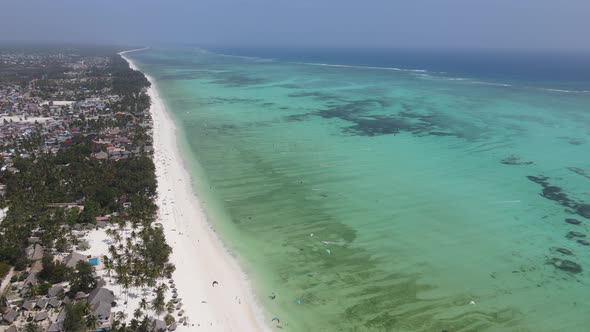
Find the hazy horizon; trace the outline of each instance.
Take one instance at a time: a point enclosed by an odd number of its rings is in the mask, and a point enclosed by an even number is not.
[[[566,5],[546,0],[499,1],[487,2],[465,0],[405,2],[394,3],[383,0],[370,0],[362,3],[331,0],[316,1],[250,0],[241,1],[227,0],[204,0],[196,3],[176,0],[161,2],[155,0],[119,2],[112,0],[97,2],[84,2],[68,0],[53,2],[34,0],[24,2],[9,0],[4,2],[0,20],[0,30],[8,32],[0,36],[1,43],[50,43],[138,45],[180,44],[223,45],[305,46],[419,49],[498,49],[584,51],[590,50],[590,45],[579,36],[581,31],[590,31],[590,21],[585,18],[590,8],[590,2],[579,0],[569,1]]]

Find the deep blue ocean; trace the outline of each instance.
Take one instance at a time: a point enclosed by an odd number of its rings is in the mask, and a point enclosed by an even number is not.
[[[207,50],[218,53],[294,62],[391,68],[420,71],[425,71],[429,74],[453,78],[481,79],[496,83],[519,84],[536,87],[581,91],[590,90],[590,52],[542,51],[527,51],[507,50],[503,51],[485,50],[420,50],[373,48],[327,48],[257,47],[206,47]]]

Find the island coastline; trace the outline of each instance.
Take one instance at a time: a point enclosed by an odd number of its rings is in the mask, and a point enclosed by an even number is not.
[[[151,84],[147,92],[151,100],[150,112],[153,120],[153,135],[154,157],[158,187],[158,197],[156,201],[159,208],[158,220],[163,226],[167,241],[173,248],[171,262],[177,266],[173,276],[184,305],[183,309],[190,318],[190,325],[214,331],[266,331],[270,330],[265,322],[264,311],[257,301],[247,276],[223,244],[210,225],[202,205],[192,187],[192,179],[182,158],[178,144],[176,126],[159,95],[155,80],[149,75],[143,73]],[[142,72],[138,67],[126,54],[147,48],[119,52],[121,57],[127,61],[132,69]],[[180,325],[178,331],[187,328]]]

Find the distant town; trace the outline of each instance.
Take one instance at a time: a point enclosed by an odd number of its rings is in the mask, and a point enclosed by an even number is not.
[[[0,280],[0,331],[174,331],[179,324],[189,325],[171,277],[174,267],[168,260],[171,250],[156,219],[157,208],[154,202],[156,191],[151,132],[150,99],[145,93],[149,83],[142,73],[131,70],[115,49],[63,48],[0,49]]]

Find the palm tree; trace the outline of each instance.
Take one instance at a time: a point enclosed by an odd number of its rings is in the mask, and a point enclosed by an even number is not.
[[[106,272],[107,277],[111,278],[111,274],[113,269],[112,265],[112,261],[107,257],[109,256],[104,256],[103,262],[107,273]]]
[[[86,301],[83,307],[83,311],[85,315],[89,315],[92,311],[92,310],[89,303],[87,302]]]
[[[121,235],[118,233],[114,233],[114,239],[116,243],[119,243],[121,240]]]
[[[30,295],[31,297],[35,297],[35,296],[39,295],[39,287],[36,285],[31,285],[30,289],[29,290]]]
[[[133,282],[133,286],[139,288],[141,288],[143,285],[144,284],[143,277],[142,273],[138,273],[138,276],[134,278]]]
[[[126,314],[122,311],[115,313],[115,318],[120,321],[124,321],[127,317],[127,314]]]
[[[138,320],[141,315],[139,317],[135,318],[133,318],[130,323],[131,330],[135,331],[137,330],[139,325],[139,321]],[[135,317],[135,315],[133,316]]]
[[[142,298],[140,302],[140,308],[145,311],[146,310],[148,306],[148,302],[147,302],[146,298]]]
[[[112,259],[115,259],[117,255],[117,250],[115,246],[114,245],[110,245],[108,249],[108,251]]]
[[[165,302],[165,292],[167,288],[168,287],[164,284],[160,284],[156,289],[156,295],[154,299],[152,301],[152,308],[159,318],[166,309]]]
[[[113,328],[116,321],[119,325],[119,323],[123,323],[123,325],[127,317],[127,315],[122,311],[120,311],[115,314],[115,321],[113,323]]]
[[[125,229],[127,223],[123,218],[119,218],[117,222],[119,227],[119,233],[122,233]]]
[[[27,324],[25,330],[27,332],[38,332],[40,331],[39,326],[35,323],[31,322]]]
[[[89,329],[94,330],[96,329],[97,325],[97,320],[95,316],[93,315],[88,315],[86,318],[86,325]]]
[[[175,309],[175,305],[173,301],[174,300],[169,300],[166,305],[166,308],[169,314],[171,314],[173,313]]]
[[[128,271],[126,266],[125,268],[125,272],[124,276],[120,277],[121,281],[120,281],[123,286],[125,290],[126,298],[125,302],[127,303],[128,302],[129,288],[131,284],[131,276],[128,275],[127,271]]]
[[[128,272],[126,264],[122,261],[121,257],[118,257],[118,259],[115,266],[115,270],[117,274],[117,282],[119,283],[121,294],[123,289],[127,289],[128,283]]]
[[[110,229],[108,229],[105,231],[106,235],[107,235],[112,238],[114,237],[115,232],[114,230],[109,228]]]
[[[138,308],[134,311],[133,316],[135,320],[139,319],[143,314],[142,310]]]

